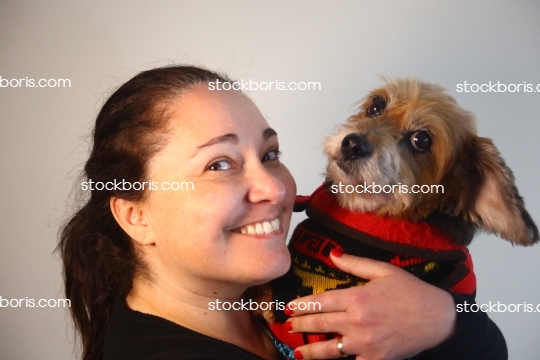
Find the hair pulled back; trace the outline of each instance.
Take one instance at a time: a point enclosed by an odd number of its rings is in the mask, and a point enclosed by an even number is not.
[[[131,289],[135,273],[142,269],[129,236],[122,230],[114,218],[110,209],[110,198],[115,197],[132,201],[142,201],[146,194],[140,190],[92,190],[87,201],[67,222],[61,231],[58,248],[62,257],[66,296],[71,302],[71,314],[82,341],[84,360],[103,358],[103,343],[105,330],[115,298],[119,295],[125,296]],[[190,66],[171,66],[143,71],[118,88],[104,104],[97,117],[93,131],[92,150],[84,168],[83,178],[94,182],[125,181],[131,183],[145,181],[149,161],[164,145],[171,105],[177,100],[180,94],[193,86],[218,80],[228,82],[225,77],[204,69]]]

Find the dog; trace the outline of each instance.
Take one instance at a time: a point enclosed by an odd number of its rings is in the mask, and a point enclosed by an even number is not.
[[[289,246],[293,264],[288,273],[270,284],[267,296],[285,303],[298,297],[333,289],[362,285],[365,280],[342,272],[334,266],[329,257],[330,250],[334,248],[349,254],[389,262],[436,286],[453,291],[474,296],[476,292],[476,283],[470,255],[466,247],[478,231],[493,233],[517,245],[528,246],[539,241],[539,233],[518,192],[512,171],[508,168],[491,140],[477,135],[475,116],[463,108],[439,85],[425,83],[413,78],[385,79],[385,85],[370,92],[361,103],[359,112],[351,117],[323,141],[324,151],[328,159],[325,183],[310,196],[297,198],[295,211],[306,211],[308,218],[296,227]],[[269,326],[278,339],[292,348],[311,342],[326,340],[332,336],[327,334],[290,334],[282,326],[288,317],[280,310],[264,314]]]

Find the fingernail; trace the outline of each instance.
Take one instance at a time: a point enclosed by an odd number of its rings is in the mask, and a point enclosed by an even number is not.
[[[286,331],[292,331],[292,323],[290,321],[286,321],[283,326],[283,329]]]
[[[295,350],[294,353],[294,358],[298,360],[303,359],[303,355],[302,354],[299,350]]]
[[[345,253],[335,248],[332,248],[330,251],[331,254],[336,257],[340,257]]]
[[[290,316],[292,315],[294,311],[287,307],[284,310],[285,315]]]

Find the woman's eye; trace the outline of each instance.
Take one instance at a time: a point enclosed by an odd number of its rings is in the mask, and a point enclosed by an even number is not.
[[[208,166],[207,170],[212,171],[217,171],[230,170],[232,167],[230,161],[226,160],[220,160],[213,163]]]
[[[263,162],[274,160],[277,160],[281,154],[282,153],[278,150],[272,150],[268,152],[263,156],[262,161]]]

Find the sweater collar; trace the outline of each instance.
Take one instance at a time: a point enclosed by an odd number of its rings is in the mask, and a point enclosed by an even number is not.
[[[411,246],[434,251],[442,251],[463,250],[463,246],[455,243],[450,237],[434,227],[425,222],[417,222],[386,216],[377,215],[370,212],[365,213],[359,212],[355,212],[342,208],[337,201],[334,195],[327,190],[325,182],[310,196],[298,196],[296,200],[295,208],[300,209],[310,207],[321,213],[346,226],[355,230],[363,232],[380,239],[399,244]]]

